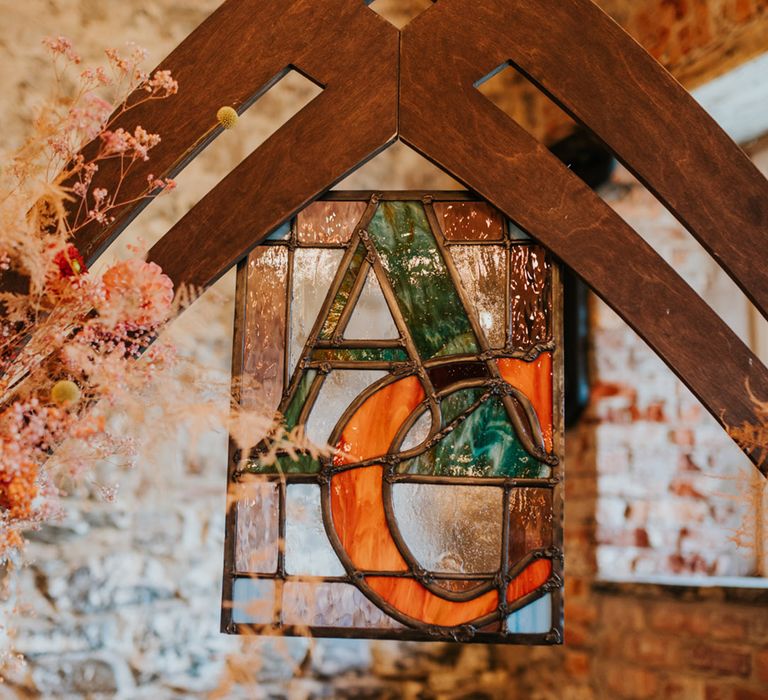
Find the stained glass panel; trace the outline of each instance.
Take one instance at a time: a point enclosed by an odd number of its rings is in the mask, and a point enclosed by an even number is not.
[[[275,441],[282,431],[256,436],[258,443],[232,461],[224,585],[224,630],[296,634],[559,644],[562,625],[561,480],[562,466],[559,323],[557,270],[545,252],[493,207],[453,192],[449,195],[340,193],[307,207],[288,228],[251,253],[238,277],[243,353],[234,360],[244,386],[253,386],[243,403],[269,405],[290,435],[304,435],[313,445],[290,446]]]

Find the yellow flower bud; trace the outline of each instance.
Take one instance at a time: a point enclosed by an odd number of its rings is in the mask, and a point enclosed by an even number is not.
[[[216,116],[219,123],[224,129],[230,129],[234,128],[238,120],[238,115],[235,109],[228,106],[224,106],[219,109]]]
[[[55,403],[61,405],[67,405],[77,403],[81,396],[81,391],[77,384],[69,380],[59,380],[53,387],[51,391],[51,400]]]

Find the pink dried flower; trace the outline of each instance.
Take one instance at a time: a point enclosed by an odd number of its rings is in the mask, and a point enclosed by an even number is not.
[[[147,82],[145,86],[145,90],[157,96],[165,97],[178,93],[178,82],[173,78],[170,70],[157,70]]]
[[[82,60],[80,56],[75,52],[71,40],[63,36],[56,37],[47,37],[43,39],[43,44],[55,55],[59,55],[63,56],[68,60],[75,64],[80,64]]]
[[[104,297],[98,310],[103,315],[148,328],[152,328],[167,320],[170,313],[173,300],[173,284],[157,264],[136,259],[131,259],[114,264],[102,277]]]

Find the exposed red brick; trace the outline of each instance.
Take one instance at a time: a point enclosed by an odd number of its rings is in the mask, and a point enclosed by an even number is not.
[[[641,633],[628,638],[626,646],[627,655],[636,662],[653,667],[670,667],[677,668],[681,661],[681,650],[680,641],[674,637],[664,636],[653,633]]]
[[[564,633],[564,639],[566,647],[585,647],[589,646],[593,643],[594,633],[590,627],[582,624],[571,622],[565,624]]]
[[[750,653],[746,651],[734,650],[720,646],[716,647],[703,643],[697,643],[689,650],[687,663],[691,668],[720,675],[740,676],[747,677],[751,671],[752,661]]]
[[[565,661],[564,665],[566,673],[571,677],[577,679],[585,679],[589,678],[591,671],[591,657],[588,653],[584,652],[567,650],[565,656]]]
[[[762,689],[757,687],[743,686],[742,685],[736,686],[728,684],[726,685],[708,685],[706,689],[705,700],[768,700],[768,689]]]
[[[572,622],[583,623],[591,623],[595,621],[598,616],[596,603],[594,601],[584,602],[573,599],[567,601],[565,611],[565,616],[568,623]]]
[[[683,606],[670,602],[656,603],[652,608],[650,614],[650,625],[652,629],[662,632],[682,633],[685,630],[689,613]]]
[[[629,700],[644,700],[658,697],[660,682],[658,675],[648,670],[644,669],[615,665],[606,670],[605,678],[607,686],[617,697]]]
[[[706,700],[704,683],[701,679],[680,677],[678,673],[675,677],[665,682],[661,690],[660,697],[664,700]]]
[[[757,679],[768,687],[768,648],[766,648],[755,652],[754,667]]]

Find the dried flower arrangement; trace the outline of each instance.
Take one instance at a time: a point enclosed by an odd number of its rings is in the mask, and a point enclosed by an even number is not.
[[[137,161],[146,161],[161,138],[137,125],[133,133],[110,128],[116,118],[145,101],[165,99],[177,93],[178,85],[168,71],[145,72],[141,67],[146,52],[133,45],[124,53],[109,48],[105,65],[86,69],[69,40],[60,36],[43,41],[52,55],[56,76],[56,94],[39,111],[32,123],[32,134],[18,150],[6,157],[0,177],[0,305],[0,397],[0,558],[23,543],[22,531],[54,515],[59,494],[49,470],[44,467],[55,447],[71,436],[84,443],[82,463],[94,455],[130,447],[107,435],[103,418],[87,410],[140,377],[146,381],[162,361],[162,347],[146,362],[133,362],[152,342],[173,311],[173,285],[157,266],[137,258],[117,262],[100,277],[91,275],[82,256],[72,242],[77,230],[95,221],[105,225],[112,220],[111,212],[122,204],[119,181],[112,191],[90,186],[102,161],[119,158],[123,179]],[[144,196],[173,189],[174,181],[151,177]],[[95,139],[100,147],[89,160],[80,153],[81,146]],[[68,470],[75,473],[84,465],[68,462]]]
[[[136,163],[147,160],[162,137],[136,125],[131,132],[113,126],[115,120],[148,101],[171,98],[179,86],[168,70],[144,71],[145,50],[131,44],[125,52],[107,48],[105,65],[86,68],[68,38],[45,38],[56,72],[56,94],[40,108],[27,141],[6,159],[0,175],[0,562],[23,545],[23,532],[57,516],[64,493],[60,485],[89,476],[88,466],[107,458],[131,461],[139,453],[134,440],[109,431],[107,409],[115,405],[130,423],[151,423],[157,433],[158,415],[171,426],[185,423],[190,431],[223,426],[244,451],[270,432],[272,452],[261,456],[261,462],[273,460],[277,450],[324,452],[305,438],[300,428],[286,433],[270,412],[260,407],[242,411],[232,399],[230,377],[217,377],[178,354],[172,343],[155,341],[164,325],[196,297],[189,289],[177,289],[157,265],[144,260],[138,247],[127,246],[134,257],[116,262],[100,275],[92,273],[73,241],[79,230],[92,224],[110,225],[115,211],[131,202],[120,198],[121,185]],[[109,190],[91,185],[102,162],[116,159],[120,165],[120,178]],[[142,198],[172,191],[174,181],[149,175]],[[99,145],[87,159],[80,150],[90,142]],[[236,119],[226,107],[227,125],[233,126]],[[112,487],[101,487],[104,497],[114,496]],[[147,406],[153,406],[152,421],[147,420]]]

